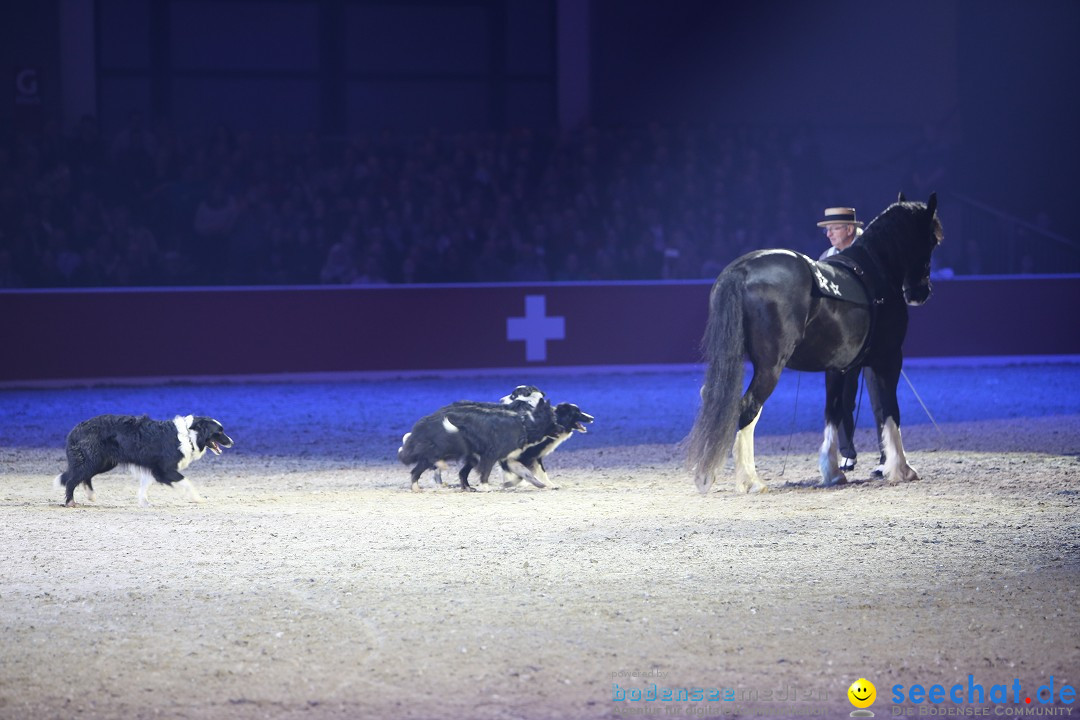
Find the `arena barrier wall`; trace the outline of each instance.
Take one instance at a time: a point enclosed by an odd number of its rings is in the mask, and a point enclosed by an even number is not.
[[[700,363],[699,343],[705,325],[710,281],[347,287],[200,288],[59,290],[0,290],[1,382],[7,385],[40,382],[214,376],[477,370],[497,368],[672,365]],[[935,282],[935,294],[924,307],[914,308],[904,354],[909,358],[1080,354],[1077,314],[1080,310],[1080,276],[956,278]]]

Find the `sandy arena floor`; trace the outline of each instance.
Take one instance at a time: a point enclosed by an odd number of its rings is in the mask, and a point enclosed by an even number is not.
[[[866,479],[872,453],[865,453],[851,485],[830,489],[814,488],[822,397],[820,376],[787,374],[758,426],[758,467],[774,492],[752,497],[737,495],[726,481],[703,499],[683,469],[678,443],[692,424],[700,372],[436,379],[314,384],[222,384],[0,392],[0,533],[6,558],[0,570],[0,718],[609,718],[626,713],[691,716],[848,716],[847,686],[862,676],[877,685],[876,717],[890,716],[892,686],[1011,683],[1018,678],[1027,694],[1044,684],[1080,686],[1080,410],[1080,366],[908,369],[941,428],[936,430],[906,387],[901,396],[905,442],[922,482],[895,485]],[[448,489],[409,493],[407,470],[394,459],[400,437],[417,417],[455,399],[495,399],[520,382],[536,382],[556,401],[573,400],[598,418],[590,434],[573,438],[547,464],[558,490],[521,489],[468,494]],[[200,460],[185,472],[207,500],[195,506],[167,487],[150,488],[151,508],[136,506],[136,481],[118,472],[97,479],[97,502],[66,510],[51,480],[62,468],[64,435],[77,421],[104,412],[147,413],[160,419],[191,412],[216,416],[237,442],[233,450]],[[734,688],[733,702],[619,702],[615,695],[653,685],[672,688]],[[870,411],[862,410],[860,447],[871,448]],[[1080,718],[1080,703],[1057,703],[1052,709]]]

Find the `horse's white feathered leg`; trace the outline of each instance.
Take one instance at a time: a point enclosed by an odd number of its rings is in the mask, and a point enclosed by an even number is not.
[[[885,454],[884,475],[890,481],[918,481],[919,477],[914,469],[908,464],[903,447],[900,430],[891,416],[886,418],[882,430],[882,443]]]
[[[756,471],[754,455],[754,431],[761,414],[760,409],[758,413],[748,425],[737,432],[733,450],[735,465],[736,491],[741,493],[750,492],[766,492],[769,487],[761,480]]]
[[[824,487],[846,482],[846,475],[839,469],[838,456],[838,440],[837,425],[827,424],[824,431],[824,437],[819,456],[819,468],[823,481]]]

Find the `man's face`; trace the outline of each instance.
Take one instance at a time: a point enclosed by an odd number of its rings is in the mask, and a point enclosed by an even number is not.
[[[856,230],[856,226],[852,224],[836,223],[832,223],[825,226],[825,232],[832,246],[839,250],[846,249],[853,242]]]

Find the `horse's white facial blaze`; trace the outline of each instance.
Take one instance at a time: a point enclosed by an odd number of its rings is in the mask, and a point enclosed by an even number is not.
[[[920,479],[915,470],[908,464],[903,447],[900,430],[892,416],[886,418],[882,430],[882,443],[885,454],[884,475],[889,481],[916,481]]]
[[[819,469],[825,486],[829,486],[846,481],[846,475],[839,469],[838,456],[838,434],[837,425],[827,424],[824,431],[824,436],[819,455]]]
[[[768,489],[756,472],[754,453],[754,431],[761,414],[760,409],[757,414],[749,424],[737,432],[733,449],[735,465],[736,485],[736,491],[741,493],[750,492],[763,492]]]

